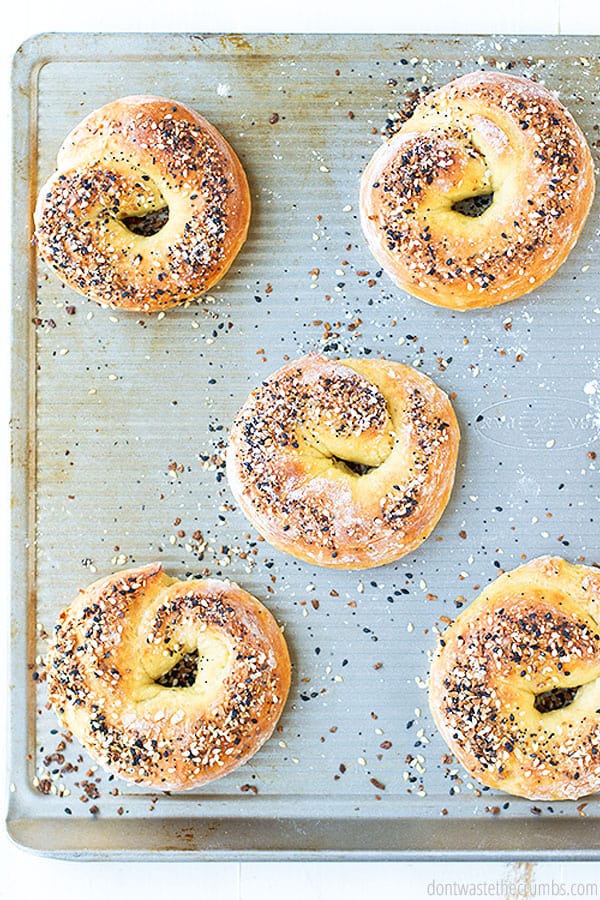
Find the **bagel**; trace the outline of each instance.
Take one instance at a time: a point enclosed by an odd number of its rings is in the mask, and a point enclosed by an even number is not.
[[[425,96],[398,132],[377,150],[363,172],[360,191],[361,224],[370,250],[392,280],[409,293],[432,304],[458,310],[488,307],[510,301],[535,289],[554,274],[575,245],[591,207],[595,188],[592,156],[583,133],[570,114],[551,92],[529,79],[496,72],[471,72]]]
[[[459,443],[459,428],[449,398],[427,377],[402,364],[385,360],[351,359],[336,362],[317,354],[310,354],[283,366],[251,393],[232,424],[226,456],[226,469],[230,488],[243,512],[263,537],[282,552],[318,565],[346,569],[358,569],[381,565],[397,559],[419,546],[433,530],[448,501],[453,483]]]
[[[290,661],[283,635],[269,611],[254,598],[234,584],[213,579],[180,581],[166,575],[158,563],[116,573],[91,584],[61,613],[46,661],[49,699],[63,725],[67,727],[99,764],[124,780],[155,789],[175,791],[186,790],[220,778],[248,760],[270,736],[283,709],[290,683]],[[188,666],[186,677],[168,681],[169,674]],[[199,659],[189,662],[195,652]]]
[[[533,800],[575,799],[600,790],[600,570],[586,566],[572,565],[557,557],[543,556],[497,578],[443,633],[430,670],[429,699],[434,720],[451,751],[474,778],[490,787]]]
[[[40,190],[34,214],[34,238],[39,255],[68,286],[105,306],[148,312],[164,309],[195,298],[214,286],[226,273],[245,240],[250,218],[250,197],[246,175],[237,156],[219,131],[198,113],[179,102],[162,97],[138,95],[118,99],[89,114],[66,138],[57,157],[57,170]]]

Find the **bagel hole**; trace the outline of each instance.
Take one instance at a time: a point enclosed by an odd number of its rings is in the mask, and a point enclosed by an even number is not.
[[[169,218],[169,209],[167,205],[159,209],[153,210],[141,216],[129,216],[119,219],[127,229],[137,235],[144,236],[151,236],[159,232],[167,222]]]
[[[332,461],[337,463],[341,463],[354,473],[361,476],[367,474],[377,467],[374,467],[333,456]]]
[[[465,198],[452,205],[452,210],[471,218],[475,218],[480,216],[492,205],[494,194],[493,193],[483,194]]]
[[[196,649],[182,656],[175,665],[158,679],[156,681],[160,686],[169,688],[182,687],[189,687],[194,684],[198,673],[199,657],[198,649]]]
[[[570,705],[573,701],[578,692],[579,687],[558,687],[541,693],[535,696],[534,707],[538,712],[545,713],[564,708]]]

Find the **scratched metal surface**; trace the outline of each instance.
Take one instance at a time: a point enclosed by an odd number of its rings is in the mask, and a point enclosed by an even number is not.
[[[12,625],[11,791],[7,825],[15,840],[42,853],[88,858],[480,858],[599,858],[598,804],[538,804],[482,791],[445,754],[427,709],[428,656],[445,621],[503,569],[547,552],[599,562],[597,539],[598,488],[593,453],[598,432],[600,304],[597,202],[578,245],[560,272],[537,292],[490,311],[456,314],[429,306],[397,290],[372,260],[359,226],[357,194],[362,169],[414,89],[435,87],[472,68],[503,68],[543,80],[571,110],[593,144],[598,141],[597,109],[600,39],[579,37],[325,36],[73,35],[47,34],[32,39],[16,54],[14,84],[15,136],[13,350],[14,519]],[[106,573],[157,559],[177,577],[205,571],[235,580],[266,603],[284,625],[294,662],[294,681],[279,731],[246,767],[201,791],[178,796],[150,795],[108,778],[72,743],[63,748],[53,715],[46,707],[44,679],[35,680],[55,617],[83,585]],[[417,366],[454,397],[463,437],[455,489],[442,522],[417,553],[389,566],[358,574],[315,569],[260,544],[230,496],[221,459],[230,421],[252,386],[289,358],[317,349],[333,355],[382,356]],[[64,136],[88,112],[115,97],[133,93],[159,93],[191,104],[218,126],[237,150],[249,174],[254,207],[249,239],[227,277],[211,296],[158,318],[102,309],[60,285],[36,260],[30,243],[32,206]]]

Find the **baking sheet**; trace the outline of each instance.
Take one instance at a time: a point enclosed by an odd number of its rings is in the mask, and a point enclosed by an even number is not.
[[[554,278],[527,297],[488,311],[454,313],[426,305],[394,287],[369,254],[358,220],[358,189],[363,166],[418,93],[473,69],[505,69],[542,80],[568,106],[589,138],[596,161],[600,38],[546,36],[43,34],[28,41],[14,57],[13,339],[13,554],[9,834],[20,844],[42,853],[74,858],[188,859],[521,859],[600,858],[597,798],[584,803],[537,804],[482,789],[449,757],[427,710],[426,678],[438,631],[499,572],[546,552],[596,562],[598,498],[595,454],[600,396],[597,202],[576,248]],[[206,572],[236,581],[268,605],[284,627],[294,663],[293,688],[278,731],[247,766],[201,790],[181,795],[148,794],[109,777],[63,735],[47,705],[41,663],[56,616],[81,587],[109,572],[154,560],[179,577]],[[416,366],[452,395],[463,435],[455,489],[441,523],[419,552],[388,566],[359,573],[322,570],[286,557],[261,542],[234,503],[225,480],[223,454],[230,422],[251,388],[285,361],[314,349],[335,356],[382,356]],[[192,105],[213,122],[233,145],[248,173],[254,207],[249,239],[225,280],[201,301],[154,317],[102,308],[62,286],[36,259],[31,243],[31,214],[39,186],[54,169],[56,152],[69,130],[88,112],[121,95],[156,92]]]

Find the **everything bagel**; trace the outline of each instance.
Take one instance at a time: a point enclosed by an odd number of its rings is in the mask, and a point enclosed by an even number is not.
[[[584,135],[570,114],[548,89],[528,79],[497,72],[475,72],[462,76],[426,96],[400,130],[377,150],[363,173],[360,195],[361,224],[370,249],[392,280],[401,288],[429,303],[460,310],[487,307],[513,300],[538,287],[555,273],[576,243],[590,209],[595,189],[592,157]],[[464,201],[477,202],[486,201],[475,216]]]
[[[58,154],[57,169],[40,191],[34,215],[35,239],[40,257],[72,288],[103,305],[141,311],[161,310],[197,297],[216,284],[225,274],[246,239],[250,214],[250,198],[246,175],[235,153],[217,129],[195,111],[176,101],[154,96],[128,96],[110,103],[89,114],[66,138]]]
[[[449,748],[470,773],[483,784],[519,796],[541,800],[575,799],[600,790],[600,570],[570,563],[546,555],[498,577],[443,633],[430,672],[430,705],[434,719]]]
[[[158,564],[116,573],[90,585],[60,616],[54,643],[46,658],[49,698],[60,720],[102,766],[125,780],[160,790],[187,790],[221,777],[248,760],[270,736],[283,709],[290,683],[290,660],[280,628],[264,606],[236,585],[213,579],[178,581],[166,575]],[[183,684],[165,684],[166,677],[184,663],[191,653],[198,656]]]
[[[459,444],[459,428],[449,399],[429,378],[406,366],[385,360],[350,359],[336,362],[315,353],[285,365],[253,391],[233,422],[227,453],[227,473],[231,490],[245,514],[264,538],[282,551],[318,565],[350,569],[382,565],[409,553],[427,538],[443,512],[452,489]]]

